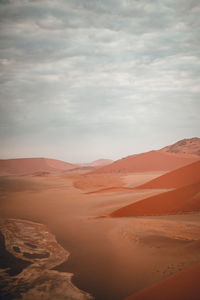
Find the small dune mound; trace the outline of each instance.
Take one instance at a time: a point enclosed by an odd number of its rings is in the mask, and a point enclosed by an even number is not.
[[[111,217],[120,217],[141,216],[160,215],[177,214],[181,214],[200,211],[200,181],[198,183],[167,192],[154,196],[150,197],[129,205],[121,208],[115,211],[110,214]]]
[[[200,273],[200,264],[193,266],[175,274],[149,287],[132,295],[125,299],[126,300],[167,300],[171,299],[176,300],[199,300],[200,296],[200,287],[199,283]]]
[[[200,182],[200,160],[198,160],[198,161],[165,174],[150,181],[144,184],[137,187],[135,188],[140,189],[150,189],[175,188],[183,187],[183,186],[192,184],[198,182]]]

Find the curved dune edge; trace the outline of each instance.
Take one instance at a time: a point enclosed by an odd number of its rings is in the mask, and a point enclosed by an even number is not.
[[[28,221],[16,219],[0,219],[0,230],[3,237],[4,241],[1,240],[1,248],[7,264],[6,268],[1,266],[0,271],[0,289],[1,299],[48,300],[56,299],[61,300],[68,299],[75,300],[79,299],[81,300],[94,299],[91,295],[83,291],[82,291],[72,284],[71,277],[74,275],[70,273],[55,271],[57,270],[50,270],[68,259],[69,252],[67,251],[58,244],[54,236],[50,233],[45,225]],[[15,270],[15,274],[9,274],[15,264],[15,258],[18,265],[18,270]],[[25,261],[29,266],[23,264]]]
[[[111,217],[119,217],[142,216],[164,215],[175,214],[181,214],[195,212],[200,211],[200,181],[198,183],[180,188],[175,190],[169,191],[164,193],[149,197],[137,202],[121,208],[108,215]]]
[[[200,286],[199,282],[200,274],[200,264],[197,265],[193,266],[175,274],[155,284],[124,299],[125,300],[170,300],[168,299],[177,300],[200,300]]]
[[[134,189],[142,189],[163,188],[178,188],[191,184],[198,182],[200,182],[200,160],[198,160],[198,161],[188,165],[175,170],[167,173],[152,180],[146,183],[138,186]]]
[[[87,192],[84,194],[90,194],[101,193],[105,193],[109,192],[107,193],[114,192],[120,192],[133,191],[134,189],[135,188],[124,187],[120,186],[118,187],[111,187],[99,189],[94,191]]]

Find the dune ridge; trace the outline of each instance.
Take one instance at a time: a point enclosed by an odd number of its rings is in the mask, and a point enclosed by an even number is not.
[[[119,173],[140,172],[163,171],[170,171],[186,165],[199,160],[199,157],[192,155],[179,154],[179,155],[171,153],[157,151],[153,150],[148,152],[132,155],[121,159],[116,161],[111,164],[97,169],[90,172],[90,174],[105,173]]]
[[[200,160],[197,161],[193,163],[177,169],[160,176],[144,184],[137,186],[136,189],[146,189],[159,188],[157,189],[164,188],[177,188],[182,187],[186,185],[192,184],[200,181]]]
[[[158,195],[146,198],[140,201],[121,208],[115,211],[110,214],[111,217],[119,217],[142,216],[160,215],[177,214],[181,214],[200,211],[200,182],[194,184],[182,187],[178,189],[159,194]]]

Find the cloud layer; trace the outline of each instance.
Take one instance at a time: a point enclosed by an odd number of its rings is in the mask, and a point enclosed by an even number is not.
[[[0,64],[1,68],[0,81],[1,85],[0,94],[1,157],[30,156],[49,156],[75,162],[91,160],[104,156],[115,159],[130,154],[163,146],[185,137],[198,136],[200,127],[199,114],[200,69],[199,24],[200,3],[195,0],[161,0],[66,0],[33,0],[0,0]]]

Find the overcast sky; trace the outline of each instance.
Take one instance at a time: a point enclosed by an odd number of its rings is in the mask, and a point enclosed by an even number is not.
[[[57,158],[72,162],[87,162],[101,157],[116,159],[132,154],[162,147],[186,137],[199,136],[200,124],[200,75],[200,47],[199,43],[200,21],[200,1],[196,0],[62,0],[0,0],[0,72],[0,137],[1,141],[0,158],[39,156]]]

